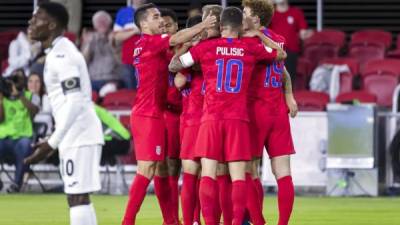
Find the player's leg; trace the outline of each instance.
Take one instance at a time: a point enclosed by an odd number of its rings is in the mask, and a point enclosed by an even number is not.
[[[65,149],[60,150],[60,166],[62,176],[64,183],[64,190],[67,195],[67,198],[70,209],[70,225],[96,225],[97,223],[96,214],[92,203],[90,202],[89,193],[97,191],[101,189],[100,170],[101,146],[97,145],[87,146]]]
[[[70,224],[73,225],[97,225],[97,222],[95,210],[93,206],[90,201],[89,193],[85,193],[83,194],[67,194],[67,198],[68,204],[70,208]]]
[[[168,170],[168,177],[170,189],[172,210],[174,215],[177,220],[179,219],[179,183],[178,185],[181,169],[181,160],[178,158],[167,158]],[[179,137],[180,136],[176,137],[179,138]]]
[[[193,225],[196,206],[198,199],[197,185],[198,183],[198,177],[200,166],[197,161],[190,160],[182,160],[183,174],[183,180],[181,192],[181,198],[182,212],[184,225]]]
[[[218,162],[217,160],[208,159],[202,157],[201,162],[202,171],[201,169],[201,178],[199,190],[199,195],[201,207],[202,214],[206,225],[215,225],[220,224],[216,214],[218,210],[218,187],[216,179],[216,175]]]
[[[135,148],[135,154],[138,161],[137,175],[135,177],[131,186],[123,222],[123,225],[135,225],[136,216],[145,197],[148,186],[155,173],[157,162],[165,160],[165,125],[163,119],[144,117],[133,115],[131,118],[131,125]]]
[[[290,155],[295,153],[292,139],[291,134],[289,120],[286,114],[275,118],[274,128],[269,138],[267,143],[267,147],[268,153],[271,158],[271,165],[272,171],[277,181],[278,187],[278,193],[279,225],[287,225],[289,221],[291,214],[294,202],[295,193],[294,192],[294,186],[292,181],[290,163]]]
[[[234,162],[229,162],[229,170],[232,181],[232,204],[233,218],[232,225],[242,225],[242,221],[243,221],[246,208],[246,204],[247,196],[242,193],[247,193],[247,188],[245,178],[246,162],[242,161],[238,161]]]
[[[263,225],[265,224],[265,220],[263,216],[262,209],[260,202],[260,195],[255,182],[254,182],[252,174],[255,173],[254,169],[256,169],[258,173],[258,168],[255,166],[258,160],[256,159],[255,159],[247,163],[246,169],[246,173],[247,195],[247,202],[246,204],[250,219],[254,225]]]
[[[290,169],[290,156],[286,155],[287,156],[283,156],[275,157],[271,159],[271,163],[272,171],[277,181],[278,185],[278,199],[279,217],[279,221],[278,225],[287,225],[289,221],[293,207],[295,194],[294,191],[294,186],[292,180]]]
[[[217,178],[219,194],[219,203],[223,218],[223,224],[226,225],[231,225],[232,223],[233,216],[232,207],[232,182],[229,173],[228,165],[224,163],[219,163],[217,169]]]
[[[136,216],[139,211],[146,194],[147,188],[149,184],[155,173],[156,165],[157,163],[154,161],[145,161],[139,160],[137,163],[137,174],[134,179],[130,188],[129,195],[128,203],[127,203],[122,225],[130,225],[135,224]]]
[[[264,194],[264,190],[261,181],[260,177],[259,168],[261,164],[261,159],[259,158],[252,160],[251,171],[252,179],[257,191],[258,196],[258,200],[260,204],[261,211],[263,210]]]
[[[154,187],[155,191],[163,217],[164,224],[174,224],[179,219],[175,217],[174,208],[170,206],[172,202],[170,184],[169,186],[168,170],[168,166],[166,161],[161,161],[157,162],[155,174],[154,179]]]

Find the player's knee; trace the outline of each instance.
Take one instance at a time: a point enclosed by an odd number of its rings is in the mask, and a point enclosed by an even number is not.
[[[157,163],[155,162],[145,161],[147,162],[140,162],[139,160],[138,165],[138,173],[150,179],[154,176],[156,168]]]
[[[168,161],[168,174],[172,176],[178,176],[180,172],[181,166],[180,160],[176,159],[171,159],[169,160]]]
[[[289,167],[281,166],[276,166],[272,167],[272,172],[277,180],[283,177],[291,175],[290,174],[290,169]]]
[[[196,162],[189,160],[183,160],[182,163],[182,165],[184,173],[188,173],[194,175],[198,175],[200,167],[200,165]]]
[[[67,197],[69,207],[72,207],[82,205],[89,205],[90,203],[90,201],[89,194],[87,193],[83,194],[68,194]]]

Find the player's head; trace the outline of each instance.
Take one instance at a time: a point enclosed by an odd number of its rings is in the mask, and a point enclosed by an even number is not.
[[[140,28],[142,32],[152,34],[160,34],[162,29],[164,25],[164,21],[161,16],[160,12],[156,6],[157,5],[151,4],[153,3],[149,3],[141,6],[136,10],[134,18],[135,22],[136,25]]]
[[[244,26],[246,27],[258,29],[263,26],[266,27],[271,23],[272,17],[274,13],[274,6],[271,0],[243,0],[242,2],[244,18]]]
[[[110,14],[105,11],[102,10],[95,13],[92,18],[92,23],[95,30],[100,33],[106,33],[111,30],[110,29],[112,24],[112,19],[110,15]]]
[[[178,30],[178,18],[176,14],[173,10],[167,8],[163,8],[159,10],[164,21],[164,25],[165,31],[166,33],[171,35],[176,33]]]
[[[194,26],[202,22],[202,16],[198,15],[196,16],[194,16],[187,19],[186,24],[186,28],[189,28]],[[202,34],[199,34],[195,36],[192,40],[192,45],[194,45],[198,44],[198,43],[202,38]]]
[[[223,9],[221,5],[213,4],[209,4],[211,5],[205,5],[202,9],[202,18],[203,20],[207,17],[211,15],[216,17],[216,20],[215,27],[207,30],[208,36],[208,37],[217,36],[215,35],[219,36],[220,34],[220,20]]]
[[[64,6],[58,3],[47,2],[39,5],[39,6],[34,12],[31,19],[29,21],[28,34],[31,39],[38,41],[43,41],[47,40],[52,37],[60,36],[64,30],[66,30],[69,19],[68,13]]]
[[[225,30],[228,30],[232,32],[241,32],[242,29],[243,15],[242,11],[239,8],[235,7],[227,7],[222,11],[220,25],[221,28],[221,32]]]

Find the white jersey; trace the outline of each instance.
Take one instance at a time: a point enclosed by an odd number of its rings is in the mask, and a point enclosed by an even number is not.
[[[50,104],[55,122],[55,131],[48,140],[49,145],[54,148],[64,149],[90,145],[104,144],[104,140],[103,136],[101,123],[95,112],[93,103],[91,100],[91,85],[87,67],[85,60],[83,56],[71,41],[64,37],[59,37],[53,41],[51,48],[46,50],[47,55],[46,58],[44,72],[44,80],[48,95]]]

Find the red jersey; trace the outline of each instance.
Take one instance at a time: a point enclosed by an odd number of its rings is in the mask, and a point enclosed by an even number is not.
[[[135,44],[140,38],[140,35],[134,35],[123,42],[122,48],[121,51],[121,60],[123,64],[125,64],[129,65],[133,63],[133,56],[134,52]]]
[[[183,122],[187,125],[194,125],[199,124],[201,119],[203,107],[204,95],[204,86],[203,77],[201,71],[197,71],[190,69],[192,70],[186,70],[182,72],[187,78],[187,84],[181,91],[182,97],[182,109],[183,109],[181,118]]]
[[[267,107],[271,115],[275,115],[283,113],[287,114],[288,109],[286,104],[284,95],[283,82],[284,62],[280,61],[281,62],[275,61],[270,64],[259,63],[255,66],[250,84],[249,95],[250,100],[260,100],[265,102],[265,107]],[[285,38],[277,34],[270,29],[263,29],[262,32],[268,37],[282,48],[286,47],[285,46]],[[256,42],[259,42],[259,40],[252,39]]]
[[[303,29],[307,29],[307,24],[302,10],[298,8],[294,7],[289,7],[288,11],[281,13],[276,10],[274,14],[271,22],[270,27],[273,30],[278,34],[282,35],[287,41],[287,49],[290,51],[300,53],[300,44],[301,44],[299,35],[299,31]]]
[[[180,114],[182,110],[182,97],[180,92],[175,86],[174,81],[175,75],[169,72],[168,79],[167,101],[167,110],[168,110],[175,113]]]
[[[142,34],[141,38],[135,43],[134,54],[134,60],[133,64],[136,71],[135,73],[137,80],[138,87],[134,105],[132,111],[132,115],[137,115],[162,118],[166,103],[166,97],[168,85],[168,69],[169,59],[168,55],[169,45],[169,36],[164,34],[162,35],[150,35]]]
[[[264,61],[269,62],[276,58],[277,51],[267,48],[260,44],[254,44],[244,39],[219,38],[204,41],[191,48],[188,54],[181,56],[181,61],[185,61],[185,56],[191,56],[191,60],[200,64],[205,84],[205,94],[202,121],[211,120],[230,119],[249,120],[247,108],[247,94],[252,72],[254,67],[257,62]],[[187,63],[183,62],[184,66]]]

